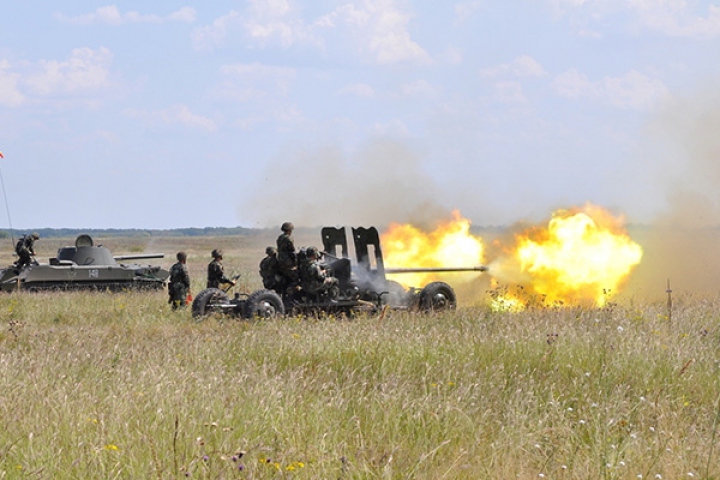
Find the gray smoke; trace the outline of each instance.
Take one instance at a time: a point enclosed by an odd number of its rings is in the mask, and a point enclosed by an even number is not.
[[[691,95],[677,98],[660,113],[649,129],[655,154],[650,171],[666,195],[666,208],[650,225],[631,229],[630,234],[646,250],[642,262],[632,277],[627,294],[655,298],[664,297],[668,279],[675,293],[703,294],[717,294],[720,290],[720,99],[716,87],[699,88]]]
[[[244,218],[251,217],[255,226],[274,227],[287,220],[306,227],[345,225],[382,227],[392,222],[411,222],[417,225],[434,225],[438,220],[450,217],[449,210],[437,203],[438,193],[435,183],[424,171],[420,158],[407,147],[400,143],[388,140],[372,142],[356,154],[347,155],[337,149],[331,148],[283,152],[268,165],[263,180],[249,200],[239,207]]]

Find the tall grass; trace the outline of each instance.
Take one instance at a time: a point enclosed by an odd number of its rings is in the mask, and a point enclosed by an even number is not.
[[[0,477],[9,478],[470,478],[704,478],[716,478],[720,472],[712,460],[719,386],[718,367],[718,299],[677,298],[671,327],[662,303],[602,309],[541,309],[517,313],[492,312],[479,306],[433,316],[395,312],[383,317],[361,317],[350,320],[298,318],[253,322],[224,319],[193,323],[188,312],[172,313],[163,293],[45,293],[0,296]]]

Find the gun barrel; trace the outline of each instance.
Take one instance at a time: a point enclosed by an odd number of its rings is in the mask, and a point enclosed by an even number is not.
[[[112,257],[117,261],[147,259],[164,258],[164,253],[150,253],[148,254],[138,254],[120,255]]]
[[[465,272],[475,271],[484,272],[488,270],[488,267],[484,265],[478,265],[480,266],[468,267],[440,267],[418,268],[385,268],[385,274],[415,273],[426,273]]]

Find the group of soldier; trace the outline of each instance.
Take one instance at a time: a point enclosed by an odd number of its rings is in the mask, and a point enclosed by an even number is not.
[[[263,287],[282,293],[290,293],[294,290],[301,289],[305,292],[312,295],[328,295],[331,301],[336,299],[339,293],[338,279],[332,275],[331,269],[326,265],[320,262],[320,253],[317,247],[312,246],[300,251],[296,250],[293,237],[294,225],[290,222],[286,222],[281,225],[281,233],[276,242],[277,247],[267,246],[266,251],[266,257],[260,262],[260,273],[263,280]]]
[[[174,310],[185,306],[188,302],[190,298],[190,279],[186,264],[187,258],[187,254],[182,251],[176,254],[177,262],[171,267],[168,285],[169,302]],[[211,254],[213,259],[208,265],[207,272],[207,288],[219,288],[221,284],[227,284],[236,285],[236,280],[227,277],[224,272],[224,267],[222,263],[223,255],[223,251],[219,249],[214,249]]]
[[[291,222],[284,222],[281,226],[281,232],[276,241],[276,247],[268,246],[266,250],[266,256],[260,263],[260,273],[262,277],[264,288],[271,289],[281,294],[292,293],[293,290],[301,290],[312,295],[327,295],[332,302],[339,295],[338,279],[332,275],[332,270],[326,265],[320,262],[321,255],[317,247],[312,246],[300,251],[296,250],[293,236],[294,226]],[[168,286],[169,302],[174,310],[183,307],[188,303],[190,296],[190,278],[187,267],[187,255],[183,250],[176,254],[177,262],[171,267]],[[221,284],[236,285],[236,280],[225,275],[222,262],[223,251],[215,248],[211,254],[213,259],[207,267],[207,288],[219,288]],[[16,244],[16,252],[19,258],[15,263],[16,268],[20,269],[32,263],[32,258],[35,254],[34,242],[40,238],[38,233],[22,236]]]
[[[259,265],[264,288],[274,290],[281,294],[292,293],[292,291],[301,289],[311,295],[327,295],[330,301],[335,301],[339,293],[338,280],[327,265],[320,263],[320,253],[317,247],[312,246],[300,252],[296,250],[293,236],[294,226],[291,222],[284,222],[281,226],[281,233],[276,241],[276,247],[270,246],[266,247],[266,256]],[[183,307],[188,303],[190,288],[190,279],[186,265],[187,255],[181,251],[176,256],[178,261],[171,267],[168,287],[170,304],[174,310]],[[222,260],[223,251],[215,248],[212,252],[213,261],[208,265],[207,276],[207,288],[219,288],[221,284],[236,284],[236,280],[225,276]]]

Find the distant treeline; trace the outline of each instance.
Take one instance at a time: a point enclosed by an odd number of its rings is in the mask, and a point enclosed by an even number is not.
[[[256,229],[241,227],[205,227],[203,228],[154,229],[88,229],[66,228],[44,228],[20,230],[13,230],[13,236],[17,238],[25,234],[35,232],[39,233],[41,238],[65,237],[74,237],[81,234],[86,234],[96,237],[118,237],[163,236],[213,236],[246,235],[255,235],[264,231],[261,229]],[[11,234],[10,230],[0,230],[0,238],[10,238]]]

